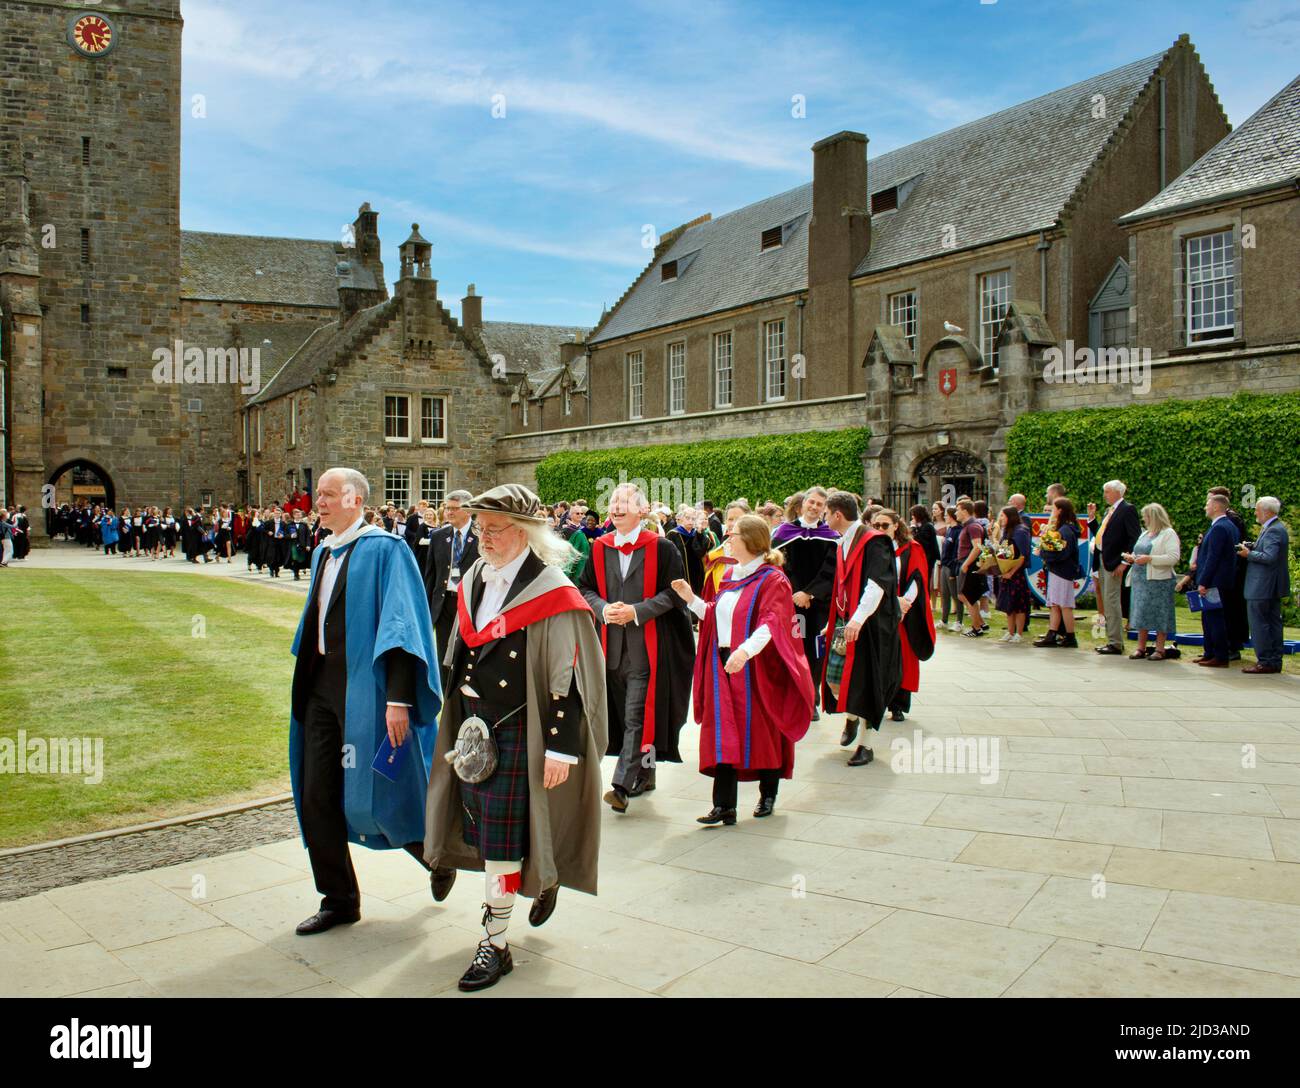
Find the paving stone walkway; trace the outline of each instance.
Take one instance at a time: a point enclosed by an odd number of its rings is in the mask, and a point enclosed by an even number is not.
[[[873,765],[850,769],[837,742],[843,718],[827,714],[799,745],[794,781],[783,783],[775,816],[751,819],[756,786],[742,786],[742,820],[733,828],[702,828],[711,783],[696,772],[696,735],[686,730],[685,765],[661,765],[657,792],[634,801],[627,816],[602,810],[601,889],[596,898],[565,890],[547,926],[531,930],[521,909],[510,932],[518,966],[496,995],[935,995],[1300,996],[1300,679],[1197,669],[1186,661],[1157,663],[967,640],[944,634],[908,723],[885,726]],[[291,931],[317,904],[302,846],[291,828],[273,841],[255,845],[221,840],[178,863],[98,880],[96,848],[65,855],[77,881],[0,903],[0,990],[15,997],[73,994],[452,995],[478,936],[482,878],[463,873],[446,903],[432,903],[425,872],[404,854],[352,851],[364,895],[362,923],[307,939]],[[952,771],[958,741],[965,757],[997,758],[996,772]],[[890,741],[912,742],[917,729],[924,747],[891,765]],[[948,772],[937,746],[950,745]]]

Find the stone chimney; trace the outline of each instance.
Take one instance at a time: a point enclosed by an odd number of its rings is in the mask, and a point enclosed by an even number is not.
[[[475,284],[469,284],[465,296],[461,301],[461,325],[468,332],[481,330],[482,322],[482,298],[476,294]]]
[[[372,210],[370,205],[367,201],[359,208],[357,217],[353,224],[354,246],[355,250],[354,259],[372,273],[375,283],[382,286],[385,282],[377,224],[378,213]]]
[[[586,352],[586,346],[579,333],[579,338],[573,341],[561,343],[560,348],[560,365],[567,365]]]
[[[851,274],[870,249],[870,225],[867,168],[867,137],[862,133],[843,131],[813,144],[813,207],[808,233],[808,300],[803,351],[808,372],[801,391],[802,399],[827,395],[836,388],[852,388],[854,380]]]

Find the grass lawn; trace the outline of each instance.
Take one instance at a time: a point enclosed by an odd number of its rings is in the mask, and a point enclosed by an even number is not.
[[[1092,620],[1096,614],[1095,606],[1075,609],[1076,637],[1080,647],[1075,652],[1093,653],[1094,649],[1106,643],[1105,636],[1095,640],[1091,637]],[[1185,596],[1179,595],[1175,598],[1176,608],[1175,626],[1179,633],[1201,633],[1200,617],[1187,609]],[[994,608],[990,615],[990,633],[980,641],[985,643],[997,641],[1006,630],[1006,616]],[[1175,660],[1150,664],[1172,666],[1191,663],[1202,652],[1199,646],[1181,645],[1182,658]],[[1283,654],[1283,674],[1300,675],[1300,654]],[[1047,630],[1046,609],[1042,618],[1035,618],[1031,621],[1028,642],[1041,637]],[[1241,661],[1231,663],[1233,671],[1256,661],[1253,649],[1243,649]],[[1285,640],[1300,640],[1300,628],[1288,626],[1283,628]],[[1132,653],[1136,648],[1136,639],[1126,641],[1126,653]],[[960,638],[958,634],[944,630],[939,632],[941,638]],[[1007,646],[1008,651],[1020,651],[1024,646]],[[941,618],[937,609],[935,619],[937,627]],[[1257,677],[1260,682],[1267,683],[1267,677]],[[963,622],[969,625],[968,615]],[[1154,639],[1148,644],[1154,647]]]
[[[239,800],[271,795],[288,790],[287,739],[292,658],[290,648],[303,598],[275,589],[180,573],[36,570],[0,579],[0,608],[7,621],[0,626],[0,737],[31,737],[103,738],[103,779],[91,785],[75,774],[0,774],[0,847],[22,845],[198,811]],[[206,628],[201,638],[194,635],[200,616]]]

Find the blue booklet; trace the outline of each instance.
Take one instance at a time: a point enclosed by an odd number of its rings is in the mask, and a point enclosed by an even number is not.
[[[1188,606],[1191,611],[1196,612],[1217,610],[1223,607],[1220,591],[1212,586],[1204,596],[1195,590],[1189,590],[1187,594]]]
[[[394,749],[389,739],[386,735],[372,764],[372,769],[392,781],[396,781],[403,765],[412,746],[412,739],[409,733],[406,741],[399,747]]]

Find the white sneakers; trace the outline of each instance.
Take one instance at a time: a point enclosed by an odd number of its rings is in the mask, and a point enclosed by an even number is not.
[[[1001,643],[1008,643],[1012,641],[1012,634],[1008,631],[1003,634],[998,640]]]
[[[952,620],[947,625],[947,630],[951,632],[958,633],[961,631],[961,627],[956,620]]]

